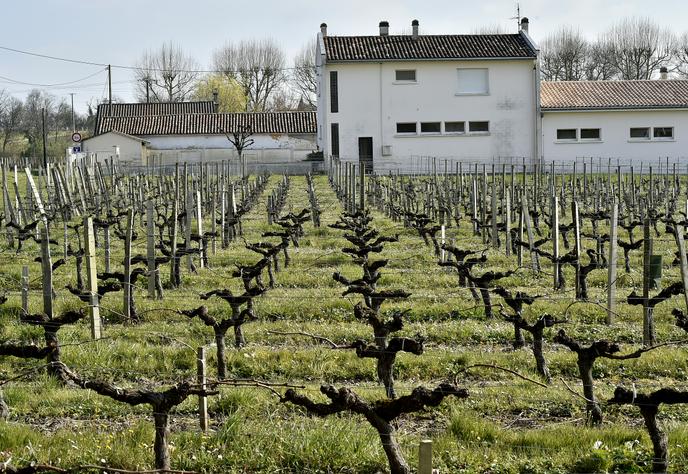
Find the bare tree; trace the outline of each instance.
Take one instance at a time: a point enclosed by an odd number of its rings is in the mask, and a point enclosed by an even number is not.
[[[315,58],[317,51],[317,41],[313,39],[303,46],[299,53],[294,58],[294,69],[292,79],[293,84],[300,94],[301,101],[312,109],[315,109],[317,102],[317,82],[315,62]]]
[[[541,61],[541,72],[545,80],[554,80],[573,81],[585,79],[585,68],[588,49],[588,43],[579,30],[575,29],[570,26],[563,26],[556,32],[548,36],[542,43],[540,59]]]
[[[139,61],[135,73],[137,81],[136,92],[138,100],[146,100],[148,91],[150,95],[150,100],[157,102],[178,102],[186,100],[193,93],[194,87],[199,75],[197,63],[191,56],[187,56],[180,46],[172,42],[166,42],[159,49],[146,51]]]
[[[688,78],[688,32],[685,32],[680,38],[677,43],[676,54],[676,69],[679,74],[684,78]]]
[[[269,109],[271,95],[286,81],[285,66],[285,54],[278,44],[273,40],[269,39],[257,40],[244,40],[236,45],[229,43],[214,52],[213,62],[214,69],[238,81],[243,88],[247,99],[246,110],[252,112],[265,111]]]
[[[662,28],[648,18],[624,18],[612,27],[604,36],[612,48],[611,62],[619,72],[621,78],[625,80],[640,79],[650,79],[655,71],[659,71],[659,67],[668,65],[673,59],[677,41],[675,35],[668,29]]]
[[[619,74],[618,68],[616,66],[613,57],[614,52],[611,43],[602,37],[589,45],[586,57],[585,70],[585,80],[609,80],[616,79]]]
[[[268,108],[273,111],[283,111],[306,110],[314,110],[314,106],[310,105],[310,103],[304,101],[304,97],[296,91],[291,88],[285,87],[281,87],[273,92]]]
[[[8,144],[11,139],[13,134],[19,131],[22,119],[23,109],[23,105],[22,101],[6,93],[3,89],[0,93],[0,132],[2,135],[2,152],[4,153]]]
[[[24,112],[22,115],[22,123],[21,127],[27,138],[29,147],[28,152],[32,154],[37,154],[41,146],[42,128],[42,113],[45,109],[46,119],[46,127],[49,122],[54,110],[55,104],[55,97],[43,91],[34,88],[28,95],[24,104]]]
[[[250,125],[238,125],[234,130],[226,131],[224,132],[230,142],[235,148],[240,159],[242,156],[243,150],[251,146],[254,142],[253,138],[250,137],[254,134]]]
[[[512,32],[502,25],[498,23],[489,24],[474,28],[472,31],[472,34],[482,35],[497,34],[507,34]]]

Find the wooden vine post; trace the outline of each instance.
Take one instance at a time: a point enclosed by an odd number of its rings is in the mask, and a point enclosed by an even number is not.
[[[25,315],[29,314],[29,303],[28,305],[29,297],[29,267],[25,264],[22,268],[21,293],[22,307],[22,314]]]
[[[650,264],[653,248],[650,217],[645,217],[643,225],[644,238],[643,249],[643,338],[643,344],[647,346],[654,344],[655,340],[655,335],[653,317],[653,308],[649,303],[650,297],[649,295],[651,283]]]
[[[199,421],[201,430],[205,432],[208,430],[208,398],[205,393],[207,389],[206,366],[206,352],[204,347],[199,347],[197,350],[197,382],[202,393],[199,396]]]
[[[560,270],[559,268],[561,264],[559,260],[559,239],[560,235],[559,228],[559,204],[558,197],[554,194],[551,201],[551,224],[552,228],[551,230],[553,250],[552,252],[553,260],[553,279],[554,289],[560,288]]]
[[[148,200],[146,209],[147,219],[147,255],[148,277],[148,294],[149,298],[154,299],[156,296],[156,272],[157,272],[155,260],[155,237],[154,214],[154,204],[152,200]]]
[[[131,295],[133,290],[131,282],[131,254],[132,238],[134,221],[133,210],[129,209],[126,216],[125,252],[124,263],[123,297],[123,314],[126,321],[130,320],[132,316],[130,303],[131,299]]]
[[[89,297],[89,318],[91,329],[91,338],[96,339],[101,339],[101,322],[99,308],[99,299],[97,283],[96,258],[95,251],[95,238],[93,226],[93,217],[86,217],[84,220],[84,248],[86,261],[87,277],[87,289]]]
[[[675,233],[679,255],[682,283],[683,281],[683,292],[687,311],[688,309],[688,258],[686,255],[686,251],[684,235],[685,227],[682,225],[676,224]]]
[[[619,202],[615,199],[612,206],[612,210],[610,220],[609,245],[608,278],[607,307],[607,312],[606,323],[611,325],[614,321],[614,315],[616,311],[617,261],[618,224]]]
[[[53,316],[53,298],[52,293],[53,289],[52,282],[52,266],[49,243],[49,234],[47,224],[47,222],[41,231],[41,255],[42,277],[43,299],[43,311],[50,320]]]

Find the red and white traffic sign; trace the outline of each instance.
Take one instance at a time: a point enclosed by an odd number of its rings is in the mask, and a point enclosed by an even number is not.
[[[80,133],[78,132],[74,132],[72,135],[72,141],[76,143],[80,143],[82,141],[82,137]]]

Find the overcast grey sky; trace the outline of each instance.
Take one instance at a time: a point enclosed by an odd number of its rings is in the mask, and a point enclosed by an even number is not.
[[[422,34],[471,33],[482,26],[497,24],[516,32],[516,21],[508,18],[515,16],[517,2],[510,0],[441,0],[437,1],[397,0],[350,0],[346,1],[282,0],[225,1],[217,0],[3,0],[0,33],[0,46],[67,58],[122,65],[134,65],[143,52],[170,40],[177,42],[204,67],[209,67],[213,50],[226,42],[250,38],[272,37],[282,45],[290,61],[299,48],[316,34],[322,21],[326,22],[332,35],[376,34],[379,20],[389,20],[392,33],[409,31],[411,19],[418,18]],[[575,25],[591,40],[623,16],[647,16],[678,33],[688,30],[688,0],[655,0],[649,9],[647,0],[524,0],[520,2],[521,15],[529,17],[531,35],[538,41],[562,25]],[[0,49],[0,88],[24,97],[33,86],[15,83],[8,80],[39,84],[53,84],[74,81],[95,73],[92,78],[70,85],[44,88],[56,96],[69,99],[69,92],[75,92],[75,108],[84,112],[87,99],[105,97],[106,73],[98,66],[72,64],[14,53]],[[115,95],[127,101],[133,100],[132,72],[124,69],[113,69],[113,90]]]

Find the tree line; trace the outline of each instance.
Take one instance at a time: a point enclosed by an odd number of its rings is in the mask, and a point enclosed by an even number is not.
[[[5,89],[0,89],[0,156],[9,155],[35,156],[42,154],[43,140],[43,113],[45,113],[45,123],[46,145],[48,154],[52,156],[64,154],[64,149],[71,144],[71,131],[73,130],[71,105],[64,99],[59,100],[53,95],[45,91],[37,89],[31,90],[24,100],[11,95]],[[74,130],[92,130],[95,122],[95,107],[92,102],[88,104],[87,114],[74,113]]]
[[[588,40],[579,29],[568,25],[549,35],[541,42],[540,63],[543,80],[567,81],[590,80],[640,80],[656,78],[663,66],[673,77],[688,78],[688,31],[680,35],[654,22],[650,18],[628,17],[620,20],[592,41]]]
[[[178,44],[167,42],[156,49],[149,50],[143,53],[136,65],[135,76],[136,80],[135,95],[140,102],[175,102],[189,100],[213,100],[216,92],[220,112],[258,112],[278,110],[313,110],[316,104],[315,58],[316,50],[315,40],[308,42],[293,59],[292,65],[288,64],[285,52],[274,39],[249,39],[236,42],[229,42],[213,51],[210,67],[206,70]]]

